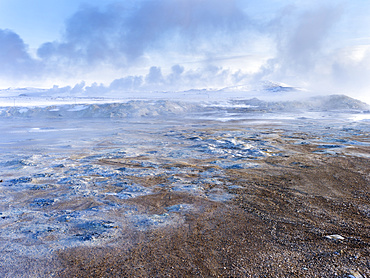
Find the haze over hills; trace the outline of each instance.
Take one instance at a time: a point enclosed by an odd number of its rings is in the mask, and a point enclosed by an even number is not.
[[[5,99],[9,97],[27,97],[64,98],[70,97],[81,98],[107,98],[141,99],[139,98],[150,99],[162,98],[169,99],[185,99],[190,95],[190,100],[195,95],[206,95],[208,99],[214,100],[238,98],[250,98],[257,97],[266,100],[282,100],[286,99],[293,100],[319,95],[319,93],[305,89],[278,82],[274,82],[267,80],[259,82],[248,84],[218,88],[196,88],[185,90],[156,90],[149,87],[143,87],[139,86],[135,87],[112,85],[116,82],[112,82],[108,87],[102,84],[87,86],[83,81],[73,86],[60,87],[54,86],[51,88],[34,88],[32,87],[0,89],[0,98]]]
[[[343,95],[312,96],[312,92],[285,84],[268,81],[264,81],[254,85],[233,86],[220,89],[197,89],[175,92],[149,92],[145,91],[123,92],[117,98],[117,93],[111,94],[108,87],[101,88],[104,93],[97,94],[105,97],[89,96],[89,88],[82,86],[73,88],[69,87],[63,88],[54,87],[49,89],[21,88],[2,90],[1,93],[8,96],[0,99],[0,117],[26,117],[59,118],[69,117],[80,118],[123,118],[162,117],[172,115],[192,115],[206,113],[247,115],[253,113],[277,113],[322,112],[332,111],[341,112],[368,113],[370,106],[362,101]]]

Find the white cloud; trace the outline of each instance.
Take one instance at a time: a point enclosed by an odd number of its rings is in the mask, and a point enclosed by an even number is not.
[[[82,89],[87,93],[126,90],[176,90],[205,87],[220,87],[267,79],[330,90],[337,88],[349,90],[356,86],[364,88],[368,85],[369,62],[368,43],[351,39],[346,41],[340,34],[347,34],[357,26],[347,24],[357,6],[347,1],[318,1],[292,0],[284,2],[278,1],[204,0],[141,0],[137,1],[126,1],[101,7],[84,5],[67,20],[62,37],[58,40],[42,44],[38,50],[38,58],[31,58],[26,45],[18,35],[8,30],[0,30],[0,62],[7,67],[0,68],[0,80],[18,79],[26,83],[37,78],[41,83],[49,79],[62,86],[61,80],[70,85],[85,80],[85,84],[76,87],[75,92]],[[366,36],[364,26],[358,26],[361,36]],[[356,24],[362,23],[357,19]]]
[[[27,45],[23,41],[17,34],[9,30],[0,30],[0,75],[6,78],[15,78],[34,77],[35,73],[34,69],[38,70],[40,66],[38,62],[32,59],[28,53]]]

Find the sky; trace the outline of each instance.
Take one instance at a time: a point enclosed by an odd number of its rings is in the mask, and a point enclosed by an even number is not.
[[[119,93],[123,91],[175,91],[192,89],[213,88],[255,84],[267,80],[284,83],[308,89],[314,92],[346,94],[370,103],[370,1],[366,0],[165,0],[0,0],[0,88],[19,87],[62,88],[67,91],[103,94],[108,91]]]

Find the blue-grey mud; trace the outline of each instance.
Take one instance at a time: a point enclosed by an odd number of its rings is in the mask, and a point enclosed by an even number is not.
[[[150,103],[139,103],[144,110],[111,104],[99,117],[90,117],[103,109],[93,105],[74,105],[39,109],[11,108],[2,111],[0,131],[0,277],[366,277],[370,275],[369,252],[370,236],[370,121],[354,119],[368,111],[297,111],[286,113],[267,110],[255,111],[251,105],[206,108],[200,112],[196,105],[187,110],[175,103]],[[161,105],[166,114],[157,113],[153,108]]]

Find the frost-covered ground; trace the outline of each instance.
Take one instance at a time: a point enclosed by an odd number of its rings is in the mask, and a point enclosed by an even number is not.
[[[316,154],[333,156],[347,154],[369,158],[369,152],[351,152],[352,147],[369,150],[370,123],[368,119],[368,107],[364,104],[342,96],[335,96],[301,102],[268,102],[255,99],[231,99],[215,102],[206,101],[198,102],[171,100],[134,100],[106,103],[102,100],[77,103],[73,98],[70,103],[51,103],[3,106],[0,110],[0,265],[8,278],[20,272],[9,270],[12,265],[22,266],[22,260],[53,257],[53,251],[80,246],[102,246],[113,245],[129,233],[167,227],[182,226],[188,213],[203,211],[202,201],[226,203],[235,197],[235,191],[240,185],[234,184],[226,172],[234,169],[243,171],[265,167],[261,161],[269,157],[282,157],[292,154],[280,144],[280,139],[289,140],[298,145],[314,145]],[[173,192],[196,198],[197,202],[187,202],[185,198],[168,207],[161,207],[153,212],[142,203],[143,198],[162,192]]]

